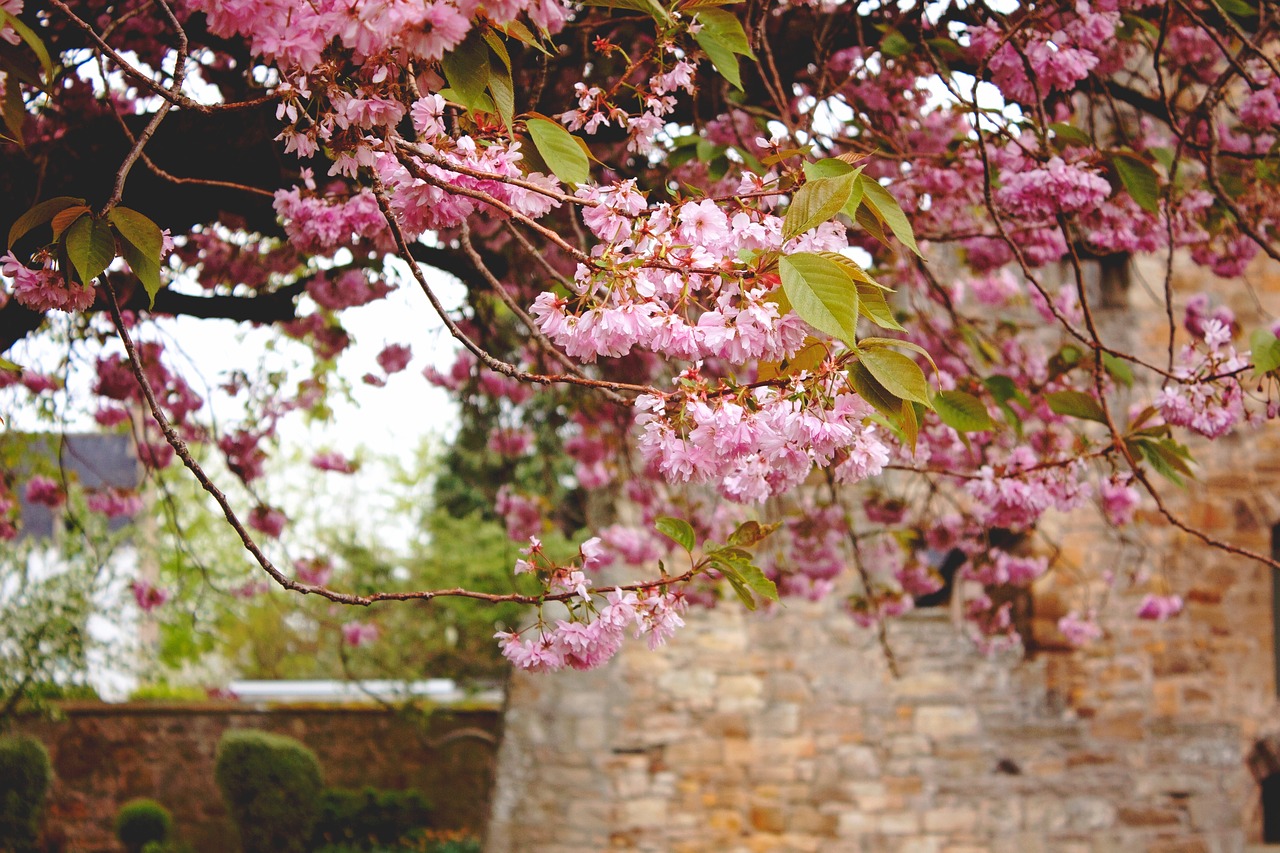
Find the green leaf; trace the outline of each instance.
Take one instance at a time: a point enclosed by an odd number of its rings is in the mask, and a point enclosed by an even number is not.
[[[982,401],[974,395],[961,391],[942,391],[933,398],[934,409],[945,424],[960,433],[986,431],[994,429],[995,425]]]
[[[677,518],[663,516],[655,519],[655,530],[673,540],[691,554],[695,545],[695,534],[693,529],[687,521]]]
[[[1251,355],[1255,371],[1259,374],[1267,373],[1280,368],[1280,341],[1273,332],[1266,328],[1259,328],[1250,335]]]
[[[590,165],[587,156],[574,136],[558,123],[542,117],[533,117],[526,120],[526,127],[535,147],[554,174],[561,180],[570,184],[581,184],[588,180],[590,173]]]
[[[905,442],[913,455],[915,453],[919,431],[919,421],[914,403],[903,399],[898,419],[898,423],[902,430]]]
[[[7,25],[13,28],[20,38],[32,51],[36,56],[45,74],[46,84],[52,83],[53,66],[51,57],[40,38],[21,19],[0,7],[0,28]]]
[[[775,583],[764,574],[763,570],[753,564],[749,564],[736,566],[739,575],[749,588],[764,598],[776,602],[780,600]]]
[[[1227,14],[1241,18],[1247,18],[1256,17],[1258,13],[1257,9],[1244,0],[1213,0],[1220,10]]]
[[[880,243],[886,247],[893,248],[883,229],[880,221],[868,206],[859,206],[855,211],[855,221],[869,234]],[[862,190],[863,184],[859,181],[855,192]]]
[[[706,8],[698,11],[695,16],[701,27],[700,33],[712,33],[717,41],[736,54],[754,58],[744,29],[738,17],[732,13],[720,8]]]
[[[1082,130],[1064,122],[1051,123],[1048,129],[1054,134],[1055,140],[1060,140],[1065,144],[1073,144],[1083,146],[1091,146],[1093,142],[1092,138]]]
[[[750,547],[762,541],[774,532],[780,527],[780,523],[761,525],[758,521],[748,520],[737,527],[729,537],[727,545],[735,547]]]
[[[125,241],[131,244],[145,254],[152,256],[159,260],[163,246],[163,232],[157,225],[144,215],[126,207],[118,206],[109,211],[108,220],[117,230]]]
[[[658,3],[653,0],[582,0],[582,5],[589,6],[621,9],[640,12],[654,17],[658,22],[670,21],[669,13]]]
[[[902,401],[885,388],[860,362],[855,362],[848,368],[847,373],[855,390],[863,399],[877,410],[888,417],[896,419],[899,415]]]
[[[1117,154],[1112,159],[1122,183],[1130,195],[1140,208],[1150,213],[1159,212],[1159,179],[1153,168],[1133,155]]]
[[[121,252],[131,269],[143,284],[153,306],[157,294],[163,285],[160,275],[160,265],[163,242],[163,233],[157,225],[142,214],[124,207],[115,207],[107,216],[122,238]]]
[[[714,567],[720,570],[741,602],[748,610],[753,611],[757,608],[756,602],[746,584],[733,567],[722,564],[714,564]]]
[[[1136,446],[1140,453],[1161,476],[1180,486],[1184,486],[1183,477],[1194,479],[1195,475],[1186,460],[1190,460],[1190,455],[1186,448],[1169,438],[1155,439],[1142,437],[1129,440],[1128,444],[1131,451]]]
[[[0,104],[0,114],[13,139],[20,147],[25,149],[25,142],[23,136],[23,127],[26,116],[26,107],[22,96],[20,79],[15,75],[9,73],[6,78],[3,100]]]
[[[5,358],[0,355],[0,371],[2,371],[19,374],[22,373],[23,369],[20,365]]]
[[[895,29],[890,29],[881,40],[879,47],[881,53],[888,58],[898,58],[908,54],[914,49],[912,43],[905,38],[902,33]]]
[[[740,91],[744,91],[741,80],[741,74],[737,55],[727,46],[717,39],[715,35],[704,28],[695,34],[694,38],[718,72],[733,86]]]
[[[783,222],[782,233],[784,241],[804,233],[831,219],[844,208],[852,193],[857,174],[852,172],[834,177],[809,179],[795,194]]]
[[[104,221],[89,215],[81,217],[71,224],[65,233],[64,242],[66,253],[81,283],[91,285],[96,277],[102,273],[116,256],[116,242],[110,226]]]
[[[864,175],[860,175],[858,180],[863,192],[863,203],[870,208],[878,219],[889,227],[895,237],[917,255],[922,257],[907,219],[897,201],[888,190],[877,181]]]
[[[928,383],[922,370],[914,360],[907,356],[887,348],[876,347],[859,349],[858,360],[886,390],[899,399],[918,402],[926,406],[932,406],[929,391]]]
[[[1105,370],[1117,381],[1127,387],[1132,387],[1134,380],[1134,375],[1131,367],[1127,361],[1105,352],[1102,355],[1102,360]]]
[[[803,170],[807,180],[838,177],[854,173],[856,169],[848,163],[837,158],[824,158],[826,159],[803,163]]]
[[[1051,410],[1056,414],[1099,422],[1105,424],[1106,416],[1098,401],[1090,394],[1078,391],[1065,390],[1048,394],[1046,398]]]
[[[10,248],[22,237],[32,229],[48,222],[61,211],[75,205],[85,205],[85,200],[81,198],[67,197],[54,197],[32,207],[16,220],[11,227],[8,237],[8,244]]]
[[[498,73],[490,75],[488,91],[491,95],[499,116],[510,133],[514,125],[515,107],[515,97],[512,76],[509,70],[503,69]]]
[[[90,213],[90,208],[86,205],[74,205],[57,213],[50,222],[53,238],[56,241],[60,239],[62,234],[77,220],[82,216]]]
[[[899,347],[908,349],[921,355],[927,360],[935,372],[940,372],[930,353],[923,347],[910,341],[892,338],[874,337],[865,337],[861,343],[865,349],[888,347]],[[927,405],[927,401],[921,401]]]
[[[798,316],[815,328],[851,346],[855,345],[858,310],[858,296],[853,281],[840,265],[816,253],[794,253],[779,260],[779,269],[784,292]]]
[[[855,285],[859,296],[859,311],[861,315],[882,328],[900,331],[907,331],[897,321],[883,291],[879,287],[859,282]]]
[[[490,83],[490,51],[483,38],[474,30],[465,40],[443,56],[441,61],[444,72],[450,86],[457,94],[459,102],[473,110],[481,102]]]

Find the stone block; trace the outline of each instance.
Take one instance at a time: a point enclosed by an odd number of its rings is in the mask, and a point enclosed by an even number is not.
[[[916,708],[914,730],[917,734],[936,739],[976,735],[980,729],[980,720],[974,708],[958,705],[927,705]]]
[[[946,835],[952,835],[975,832],[978,824],[979,814],[977,808],[966,806],[950,806],[931,809],[923,814],[923,824],[926,832]]]

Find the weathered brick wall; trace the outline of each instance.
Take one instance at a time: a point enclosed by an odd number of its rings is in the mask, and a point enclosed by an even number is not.
[[[79,703],[64,707],[65,719],[58,721],[23,720],[17,728],[41,739],[50,751],[56,777],[46,818],[46,835],[71,853],[117,853],[112,824],[117,808],[133,797],[152,797],[172,810],[180,837],[200,853],[231,853],[239,848],[214,780],[214,751],[223,732],[236,728],[260,729],[297,738],[317,753],[328,785],[348,787],[420,788],[435,805],[439,827],[468,828],[480,833],[486,820],[499,713],[495,707],[438,711],[424,724],[376,706],[291,707],[287,706],[256,708],[235,703],[200,705],[111,705]]]

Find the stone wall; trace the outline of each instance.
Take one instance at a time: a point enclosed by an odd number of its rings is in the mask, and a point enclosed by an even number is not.
[[[650,851],[802,851],[878,853],[1229,853],[1261,839],[1260,791],[1246,761],[1258,741],[1280,733],[1275,669],[1272,570],[1260,563],[1207,547],[1147,502],[1138,524],[1116,536],[1095,512],[1048,520],[1034,546],[1054,556],[1054,570],[1032,590],[1028,658],[986,659],[974,650],[947,609],[918,612],[889,624],[887,650],[830,603],[789,602],[771,614],[745,614],[736,605],[689,615],[689,626],[657,654],[631,643],[604,672],[516,676],[511,685],[490,836],[490,853],[584,853],[606,849]],[[1166,508],[1180,522],[1259,553],[1270,554],[1272,526],[1280,522],[1280,437],[1272,427],[1193,446],[1200,475],[1183,490],[1163,483]],[[1099,316],[1107,343],[1160,353],[1164,345],[1164,309],[1136,283]],[[1280,311],[1280,268],[1259,261],[1249,272],[1249,284],[1198,282],[1227,296],[1246,332],[1262,322],[1254,296]],[[1055,630],[1059,616],[1097,606],[1107,635],[1087,650],[1071,651]],[[1136,620],[1136,604],[1145,593],[1180,593],[1188,603],[1183,617],[1165,624]],[[1161,271],[1140,263],[1134,281],[1162,281]],[[1113,587],[1097,582],[1106,570],[1120,579]]]
[[[112,827],[115,811],[134,796],[156,798],[173,812],[178,834],[198,853],[231,853],[239,848],[214,780],[214,753],[223,731],[236,728],[260,729],[298,738],[318,754],[328,786],[421,789],[435,806],[438,827],[481,831],[486,820],[499,711],[492,707],[439,710],[424,723],[377,706],[257,707],[234,703],[174,705],[76,703],[64,707],[65,719],[55,721],[21,720],[17,729],[41,738],[50,751],[56,776],[46,819],[46,837],[69,853],[118,853]]]
[[[1053,685],[1056,668],[1050,660],[988,660],[976,654],[945,612],[919,612],[893,624],[888,638],[900,673],[892,676],[880,645],[832,607],[794,602],[774,617],[756,618],[729,607],[696,616],[678,638],[658,654],[632,647],[604,672],[517,677],[513,682],[489,838],[491,853],[585,853],[607,849],[654,851],[820,851],[824,853],[1008,853],[1134,851],[1235,851],[1243,845],[1241,802],[1251,786],[1243,765],[1238,725],[1179,718],[1150,705],[1134,716],[1080,715]]]

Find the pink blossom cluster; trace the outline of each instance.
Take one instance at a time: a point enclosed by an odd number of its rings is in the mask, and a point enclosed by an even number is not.
[[[1020,530],[1034,526],[1044,512],[1052,508],[1065,512],[1075,509],[1089,496],[1090,486],[1079,479],[1078,465],[1060,465],[1036,468],[1040,461],[1031,448],[1022,445],[1013,449],[999,473],[992,465],[983,465],[978,472],[978,477],[965,482],[964,489],[975,502],[975,514],[984,525]]]
[[[1243,370],[1249,362],[1231,346],[1231,331],[1218,320],[1212,319],[1203,322],[1203,351],[1192,346],[1182,349],[1174,374],[1183,381],[1167,383],[1155,397],[1154,404],[1167,424],[1184,427],[1210,438],[1217,438],[1229,433],[1244,416],[1244,394],[1238,380],[1230,379],[1226,382],[1212,381],[1208,377],[1223,375],[1231,377]]]
[[[413,147],[407,144],[402,155],[386,151],[376,153],[371,164],[391,192],[391,206],[402,229],[410,236],[416,237],[424,232],[457,226],[478,209],[474,196],[457,191],[462,190],[496,201],[531,219],[538,219],[561,205],[555,194],[560,191],[560,183],[553,178],[538,172],[526,173],[520,168],[523,160],[520,143],[496,143],[480,147],[470,135],[454,139],[443,139],[439,147],[423,140]],[[466,171],[452,171],[451,164]],[[494,208],[481,205],[490,214]]]
[[[20,304],[34,311],[43,312],[53,310],[68,311],[83,311],[92,306],[96,298],[96,293],[92,285],[73,282],[59,270],[54,268],[52,256],[38,269],[32,270],[10,252],[0,257],[0,275],[12,280],[12,297]],[[7,299],[7,295],[0,298],[0,308]]]
[[[568,667],[580,670],[594,669],[610,660],[620,648],[627,628],[634,627],[635,638],[646,637],[650,649],[659,647],[685,623],[682,616],[687,607],[683,596],[655,588],[646,588],[636,592],[614,589],[605,594],[605,605],[582,620],[557,620],[553,626],[541,623],[523,632],[500,631],[496,634],[502,654],[515,665],[525,670],[538,672],[555,671]]]
[[[139,513],[143,507],[143,498],[138,494],[130,490],[115,488],[110,488],[93,492],[86,496],[86,504],[90,511],[104,515],[109,518],[131,517]]]
[[[66,495],[60,484],[52,478],[42,475],[35,475],[28,480],[25,490],[25,498],[29,503],[54,508],[61,506],[66,500]]]
[[[637,425],[643,430],[637,443],[643,460],[671,483],[713,483],[722,496],[739,503],[756,503],[800,485],[814,467],[831,467],[839,482],[855,482],[880,473],[891,456],[875,424],[865,422],[873,409],[853,393],[829,393],[816,382],[807,387],[798,379],[789,389],[757,388],[739,403],[728,395],[688,399],[672,411],[663,397],[643,394],[635,403]]]
[[[1142,619],[1157,621],[1164,621],[1177,615],[1183,610],[1184,604],[1183,599],[1177,595],[1165,595],[1147,594],[1142,600],[1137,611],[1137,616]]]
[[[1057,214],[1071,214],[1096,210],[1111,193],[1111,185],[1094,170],[1067,163],[1060,157],[1054,156],[1041,167],[1014,172],[1002,171],[1000,178],[1001,185],[995,196],[997,202],[1004,211],[1015,217],[1034,222],[1052,221]]]
[[[523,541],[541,533],[543,526],[543,508],[537,500],[517,493],[508,485],[502,485],[497,493],[494,511],[504,522],[508,536],[515,541]]]

